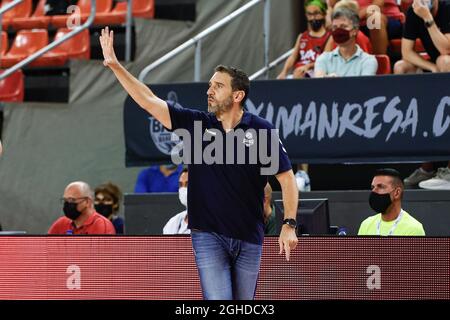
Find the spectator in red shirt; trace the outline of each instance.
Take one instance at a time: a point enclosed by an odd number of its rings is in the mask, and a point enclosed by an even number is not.
[[[48,232],[50,234],[67,234],[71,235],[82,234],[92,235],[107,234],[115,234],[115,230],[113,224],[106,218],[95,211],[94,206],[94,195],[92,190],[88,184],[84,182],[79,181],[70,183],[65,189],[63,199],[62,199],[64,216],[57,219],[50,228]]]
[[[330,32],[325,29],[325,19],[327,8],[327,3],[323,0],[307,0],[305,3],[305,13],[308,24],[308,29],[299,35],[296,41],[294,49],[277,78],[278,79],[284,79],[292,77],[288,74],[293,70],[292,78],[296,79],[309,77],[313,76],[315,60],[323,51],[326,44],[330,38]]]

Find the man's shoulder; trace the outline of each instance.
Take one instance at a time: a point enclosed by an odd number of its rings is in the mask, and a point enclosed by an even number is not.
[[[52,224],[49,230],[49,234],[61,234],[66,232],[68,227],[71,225],[72,222],[73,221],[64,216],[61,216]]]
[[[252,128],[257,129],[273,129],[274,127],[271,122],[257,115],[253,114],[249,112],[246,112],[246,116],[248,117],[249,126]]]
[[[415,226],[419,228],[423,228],[422,223],[415,218],[409,213],[405,211],[404,210],[405,216],[405,221],[409,224],[413,226]]]
[[[336,48],[337,49],[336,47],[333,51],[329,51],[321,53],[318,57],[317,56],[316,62],[321,62],[331,60],[335,53]]]
[[[380,214],[377,214],[370,216],[366,218],[366,219],[362,221],[361,225],[368,225],[374,222],[378,218]]]

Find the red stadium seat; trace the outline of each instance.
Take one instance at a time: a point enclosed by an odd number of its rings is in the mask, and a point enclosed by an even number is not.
[[[391,39],[390,42],[391,51],[395,53],[401,54],[401,39]],[[415,46],[415,51],[418,52],[425,52],[425,50],[422,43],[420,39],[416,39]]]
[[[2,27],[5,29],[10,25],[11,21],[12,21],[18,18],[23,18],[28,17],[31,15],[32,9],[32,0],[24,0],[21,4],[17,5],[13,8],[12,9],[5,12],[2,18]],[[2,0],[2,7],[9,3],[13,1],[14,0]]]
[[[127,6],[127,2],[118,2],[112,11],[108,13],[101,13],[96,16],[96,24],[106,25],[117,24],[123,24],[126,20]],[[147,18],[154,18],[154,0],[133,0],[133,6],[132,11],[134,17]]]
[[[28,17],[16,18],[10,21],[10,25],[16,30],[23,29],[44,28],[48,28],[47,27],[50,22],[51,18],[50,16],[45,16],[44,8],[46,0],[39,0],[35,10],[32,16]]]
[[[80,15],[81,23],[84,23],[88,18],[90,14],[91,4],[91,0],[79,0],[77,5],[80,9]],[[113,0],[96,0],[96,15],[110,12],[113,4]],[[51,17],[51,24],[56,27],[67,27],[67,21],[70,15],[59,15]]]
[[[48,34],[46,29],[35,29],[31,30],[23,30],[19,31],[15,39],[13,44],[7,54],[1,57],[1,67],[8,67],[12,66],[40,49],[44,47],[48,44]]]
[[[391,74],[391,65],[390,61],[389,56],[383,54],[379,54],[374,56],[376,57],[378,64],[377,75],[390,74]]]
[[[4,79],[0,80],[0,101],[5,102],[22,102],[24,99],[24,77],[22,72],[23,71],[19,70]],[[0,73],[2,72],[4,71],[0,71]]]
[[[1,44],[0,42],[1,47],[0,52],[0,56],[4,56],[6,53],[8,49],[8,37],[6,32],[4,31],[2,31],[1,38]]]
[[[65,64],[68,59],[83,59],[87,60],[90,59],[90,37],[89,30],[85,29],[74,37],[71,38],[62,43],[58,46],[43,55],[34,61],[29,65],[33,66],[61,66]],[[62,37],[71,31],[70,29],[64,28],[58,31],[55,37],[55,41],[56,40]]]

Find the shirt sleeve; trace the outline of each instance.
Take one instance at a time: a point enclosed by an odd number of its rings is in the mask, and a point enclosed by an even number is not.
[[[421,19],[415,14],[411,6],[406,13],[406,18],[403,31],[403,38],[410,40],[416,40],[419,36],[419,24]]]
[[[362,71],[361,75],[365,76],[365,75],[369,76],[373,75],[377,75],[376,74],[378,67],[378,63],[375,57],[371,55],[368,55],[365,62],[364,62]]]
[[[275,174],[279,174],[289,170],[292,170],[292,165],[289,158],[287,151],[278,135],[277,131],[271,123],[268,129],[271,131],[268,135],[268,144],[267,149],[270,156],[272,159],[271,147],[272,143],[272,139],[277,139],[278,143],[278,169],[277,169]],[[273,159],[268,165],[264,165],[263,167],[270,167],[272,164]],[[272,134],[277,133],[274,135]]]
[[[147,186],[146,180],[147,180],[148,173],[148,169],[144,169],[144,170],[140,172],[137,178],[134,190],[135,193],[145,193],[149,192]]]
[[[315,74],[319,71],[325,72],[327,74],[326,64],[325,63],[326,53],[323,53],[316,59],[314,67],[314,72]]]
[[[358,236],[363,235],[367,235],[367,224],[365,219],[361,224],[360,226],[357,234]]]
[[[172,129],[168,131],[173,131],[177,129],[186,129],[191,132],[194,127],[194,121],[201,121],[203,116],[204,112],[197,110],[185,108],[179,104],[173,101],[166,101],[167,105],[168,105],[172,128]]]
[[[444,7],[446,11],[444,14],[445,19],[443,19],[447,22],[443,24],[440,27],[440,29],[443,34],[447,34],[450,33],[450,4],[449,2],[444,2],[444,3],[439,3],[439,6],[443,6]],[[443,4],[445,3],[445,5]]]

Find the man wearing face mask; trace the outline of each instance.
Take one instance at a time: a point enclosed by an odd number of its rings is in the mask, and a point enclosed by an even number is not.
[[[120,201],[122,197],[122,192],[118,186],[110,182],[98,186],[95,189],[95,198],[94,202],[95,210],[103,216],[107,218],[112,222],[116,232],[116,234],[124,234],[124,219],[118,216],[120,205]]]
[[[337,46],[333,51],[324,53],[317,58],[315,65],[315,77],[335,77],[375,75],[378,67],[376,58],[372,55],[365,53],[356,43],[356,39],[359,29],[359,18],[357,13],[346,7],[339,7],[333,11],[332,18],[332,37]]]
[[[184,210],[171,218],[166,224],[163,229],[163,234],[190,234],[190,230],[188,227],[188,219],[187,210]],[[179,181],[179,189],[178,191],[179,195],[179,200],[187,209],[187,197],[188,175],[188,169],[184,168],[180,176]]]
[[[421,223],[414,218],[407,212],[403,210],[401,202],[403,197],[404,187],[400,174],[395,169],[381,169],[377,170],[372,181],[371,187],[372,191],[369,198],[369,205],[377,214],[366,219],[362,222],[357,235],[399,236],[425,236],[425,232]]]
[[[325,19],[327,8],[327,4],[322,0],[307,0],[305,3],[305,13],[308,24],[307,30],[298,36],[294,49],[290,57],[287,59],[282,71],[277,78],[280,79],[285,79],[290,71],[294,69],[292,77],[295,79],[313,76],[314,66],[316,58],[323,52],[326,44],[330,38],[330,32],[327,31],[325,27]]]
[[[94,206],[94,195],[89,185],[85,182],[77,181],[69,184],[65,189],[64,194],[62,199],[64,216],[63,216],[56,220],[50,228],[47,234],[68,235],[86,235],[115,234],[115,230],[113,224],[106,218],[95,211]]]

